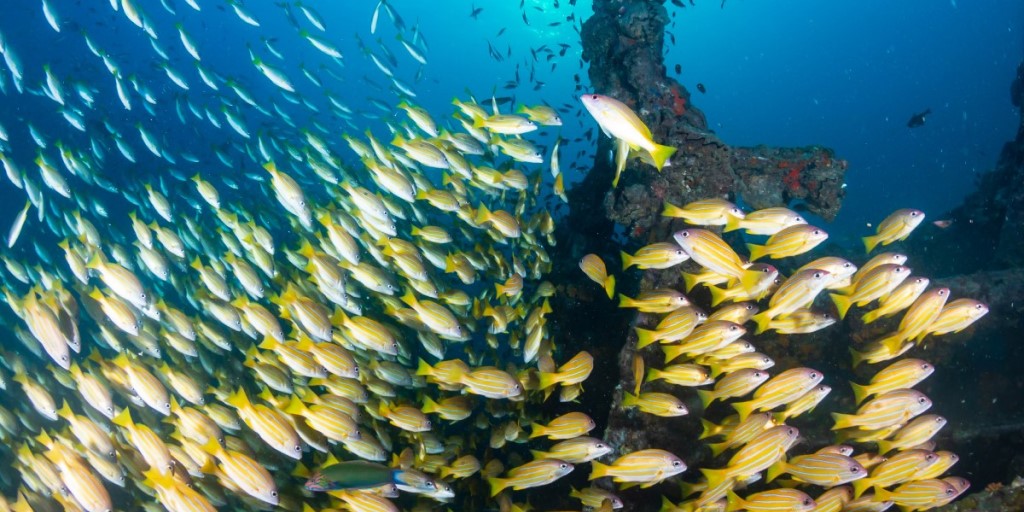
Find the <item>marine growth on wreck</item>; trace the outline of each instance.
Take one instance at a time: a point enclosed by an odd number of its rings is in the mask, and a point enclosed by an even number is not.
[[[828,148],[733,147],[718,138],[684,86],[667,75],[663,52],[670,9],[695,8],[694,1],[520,2],[517,12],[526,26],[573,27],[580,40],[532,47],[528,61],[499,37],[486,45],[493,63],[516,70],[505,84],[474,73],[470,87],[447,91],[426,73],[445,34],[428,33],[399,0],[377,0],[349,11],[331,3],[189,0],[40,1],[22,2],[0,21],[0,102],[16,116],[0,115],[0,151],[9,224],[3,253],[0,364],[0,510],[288,510],[292,511],[491,510],[926,510],[950,504],[971,487],[941,433],[957,427],[919,384],[941,379],[953,361],[930,357],[952,338],[965,339],[995,304],[917,269],[932,255],[910,247],[934,218],[911,207],[880,213],[856,248],[834,244],[828,223],[839,213],[849,164]],[[557,101],[526,99],[562,72],[576,75]],[[481,1],[458,15],[473,20],[497,8]],[[43,46],[67,53],[40,61],[35,50]]]

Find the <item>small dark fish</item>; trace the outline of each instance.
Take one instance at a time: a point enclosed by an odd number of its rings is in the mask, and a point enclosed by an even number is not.
[[[907,125],[910,128],[914,128],[919,127],[925,124],[926,118],[933,111],[929,108],[924,111],[913,115],[908,122]]]
[[[675,64],[674,69],[676,74],[680,74],[681,72],[681,65],[679,64]]]
[[[706,93],[706,89],[703,83],[698,83],[697,86],[698,91],[702,93]]]
[[[474,6],[471,6],[471,10],[470,17],[474,19],[477,19],[480,13],[482,12],[483,8],[478,8]]]
[[[530,24],[529,20],[528,20],[525,12],[522,13],[522,18],[524,22],[526,25],[530,25]]]
[[[680,0],[671,0],[671,3],[676,6],[685,8],[685,4]]]
[[[499,37],[505,33],[506,29],[506,27],[502,27],[498,32],[495,37]]]

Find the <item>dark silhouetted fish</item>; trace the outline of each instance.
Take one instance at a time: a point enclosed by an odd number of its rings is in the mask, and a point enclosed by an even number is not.
[[[909,120],[907,124],[908,128],[914,128],[919,127],[925,124],[927,116],[931,114],[931,110],[930,108],[920,113],[914,114]]]

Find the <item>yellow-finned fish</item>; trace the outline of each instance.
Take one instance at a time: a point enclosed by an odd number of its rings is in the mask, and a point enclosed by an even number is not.
[[[855,415],[832,413],[835,424],[831,429],[836,430],[844,428],[858,427],[862,430],[875,430],[906,422],[930,408],[932,404],[931,400],[921,392],[910,389],[898,389],[879,396],[861,406]]]
[[[621,140],[632,151],[638,151],[642,150],[649,154],[654,163],[654,167],[660,171],[666,164],[669,158],[676,152],[676,148],[657,144],[653,141],[651,131],[630,108],[621,102],[611,97],[595,94],[586,94],[581,97],[581,101],[586,109],[597,122],[604,133],[611,138]]]
[[[665,315],[653,330],[635,328],[638,340],[637,347],[639,349],[656,342],[668,343],[682,340],[689,336],[695,328],[707,319],[707,314],[693,307],[687,306],[675,309]]]
[[[933,452],[925,450],[916,449],[899,452],[880,463],[871,470],[868,477],[853,482],[854,498],[860,497],[867,489],[874,488],[876,492],[880,489],[912,480],[916,477],[918,473],[926,469],[938,461],[938,456]]]
[[[173,471],[173,462],[168,447],[160,437],[146,425],[134,423],[129,408],[125,408],[111,420],[114,424],[125,429],[128,434],[126,438],[136,449],[151,469],[164,473]]]
[[[665,269],[673,267],[689,259],[689,257],[677,244],[669,242],[660,242],[645,246],[639,249],[634,255],[630,255],[624,252],[620,253],[622,261],[623,270],[627,270],[630,266],[635,266],[639,269]]]
[[[955,498],[958,493],[956,489],[949,483],[939,479],[932,479],[928,480],[917,480],[905,483],[891,491],[881,488],[875,490],[875,498],[882,501],[891,501],[904,510],[925,510],[936,506],[940,501]]]
[[[867,253],[872,252],[877,245],[886,245],[906,239],[915,228],[924,220],[925,216],[924,212],[914,209],[900,209],[891,214],[879,224],[875,235],[864,237],[863,240]]]
[[[940,430],[946,425],[946,419],[938,415],[931,414],[920,416],[911,421],[894,433],[889,440],[878,440],[879,454],[885,454],[895,450],[901,450],[913,448],[927,442]]]
[[[795,512],[816,510],[817,505],[816,501],[801,490],[785,488],[778,488],[752,494],[742,499],[731,490],[727,492],[728,505],[726,510],[745,510],[749,512],[770,512],[782,510]]]
[[[771,482],[782,474],[789,474],[798,481],[809,483],[827,488],[848,483],[867,476],[867,470],[859,463],[848,456],[829,453],[817,453],[790,458],[787,462],[783,458],[768,468],[766,475],[766,482]]]
[[[694,261],[707,269],[735,280],[740,280],[743,276],[745,266],[743,262],[733,249],[715,233],[707,230],[696,228],[690,228],[674,233],[673,238]]]
[[[925,331],[918,335],[917,342],[929,335],[938,335],[961,332],[989,312],[988,305],[972,299],[962,298],[953,301],[945,305],[939,315],[928,327]]]
[[[594,367],[594,360],[592,355],[585,351],[581,351],[576,355],[557,369],[555,372],[540,372],[538,375],[539,389],[544,389],[560,383],[563,387],[581,383],[589,377]]]
[[[593,281],[603,287],[609,299],[614,298],[615,284],[616,280],[614,275],[609,275],[605,263],[600,257],[595,254],[586,254],[580,261],[579,265],[582,271]]]
[[[667,313],[686,306],[690,304],[689,300],[681,293],[675,290],[667,288],[659,288],[661,289],[646,290],[641,292],[635,299],[622,294],[619,295],[619,308],[634,308],[641,312],[652,313]]]
[[[555,440],[563,440],[578,437],[586,434],[596,427],[596,423],[586,414],[579,412],[571,412],[555,418],[546,425],[535,423],[531,425],[532,431],[529,437],[532,439],[538,437],[545,437]]]
[[[728,232],[740,229],[751,235],[762,235],[771,236],[784,229],[797,224],[806,224],[806,220],[794,211],[784,207],[770,207],[745,214],[743,217],[729,216],[726,220],[724,232]]]
[[[897,351],[905,341],[912,340],[925,332],[928,328],[938,317],[950,294],[950,290],[946,288],[937,288],[922,293],[907,310],[902,319],[896,332],[879,341],[893,352]]]
[[[530,450],[535,459],[560,459],[575,464],[579,464],[589,462],[611,452],[612,448],[602,440],[592,437],[581,436],[565,440],[554,445],[546,451]]]
[[[713,390],[698,390],[697,392],[702,404],[705,409],[716,400],[723,400],[743,396],[757,388],[771,376],[766,371],[751,369],[743,369],[728,374],[717,382]]]
[[[843,288],[849,285],[852,277],[858,270],[857,266],[845,259],[831,256],[826,256],[812,261],[802,266],[794,272],[794,274],[804,270],[813,268],[823,270],[829,272],[830,276],[830,283],[826,285],[826,289],[834,289]]]
[[[806,269],[791,276],[782,283],[772,296],[767,309],[755,315],[750,319],[757,324],[756,335],[768,329],[773,319],[793,313],[798,310],[809,307],[820,292],[824,290],[830,279],[830,275],[827,271],[816,269]]]
[[[666,364],[685,354],[691,358],[720,349],[739,339],[746,333],[746,329],[735,323],[723,320],[715,320],[703,324],[696,328],[689,336],[677,343],[667,344],[662,344],[661,347],[665,355]]]
[[[604,477],[612,477],[616,483],[639,483],[641,488],[648,488],[685,471],[688,467],[680,458],[664,450],[658,449],[646,449],[633,452],[620,457],[608,466],[597,461],[592,461],[592,471],[588,478],[592,480]]]
[[[797,399],[789,403],[783,411],[775,414],[775,418],[776,422],[781,424],[790,418],[795,417],[812,410],[831,392],[831,387],[826,385],[818,385]]]
[[[911,269],[902,265],[892,264],[882,264],[866,272],[862,278],[854,280],[852,292],[848,294],[836,293],[830,294],[838,310],[840,319],[845,318],[846,314],[852,305],[863,306],[891,292],[910,276]],[[861,272],[865,271],[862,267]]]
[[[706,478],[709,487],[714,487],[725,481],[732,479],[742,479],[766,469],[785,456],[786,451],[799,439],[799,430],[795,427],[784,425],[779,425],[759,432],[737,452],[730,459],[725,468],[719,469],[704,468],[700,470]]]
[[[798,399],[821,382],[824,376],[821,372],[808,368],[793,368],[780,373],[763,384],[755,393],[751,401],[734,403],[732,405],[739,415],[741,421],[746,419],[753,412],[770,410]]]
[[[745,217],[744,212],[734,204],[724,199],[713,198],[709,199],[694,201],[681,208],[665,201],[662,216],[667,217],[684,219],[688,224],[707,226],[723,226],[730,222],[742,221]]]
[[[501,399],[518,397],[523,391],[522,385],[512,375],[496,368],[483,367],[464,373],[458,382],[466,387],[467,392],[489,398]]]
[[[724,360],[714,362],[710,362],[706,365],[711,369],[711,375],[713,379],[724,373],[728,373],[746,369],[768,370],[775,365],[774,360],[765,354],[754,352],[748,353],[740,354]]]
[[[818,246],[828,238],[828,234],[822,229],[806,224],[797,224],[781,230],[771,236],[765,245],[747,244],[750,254],[751,261],[755,261],[765,256],[776,259],[799,255],[809,251]]]
[[[277,487],[273,477],[263,464],[242,453],[226,449],[220,445],[216,439],[210,438],[203,447],[204,451],[215,458],[220,463],[219,468],[227,479],[248,495],[270,505],[276,505],[280,502]]]
[[[506,478],[487,478],[491,488],[490,496],[495,496],[507,488],[519,490],[541,486],[551,483],[568,474],[574,469],[574,465],[563,460],[553,459],[538,459],[509,470]]]
[[[856,403],[859,404],[869,397],[900,389],[907,389],[912,388],[933,373],[935,369],[933,365],[923,360],[910,358],[898,360],[877,373],[867,385],[860,385],[851,382]]]
[[[656,380],[664,380],[670,384],[687,387],[693,387],[711,384],[715,381],[710,378],[708,369],[702,366],[691,364],[676,364],[667,366],[662,369],[650,368],[647,372],[646,380],[649,382]]]
[[[916,301],[929,285],[930,279],[923,277],[913,277],[907,279],[889,294],[879,299],[879,306],[875,309],[864,314],[861,319],[865,324],[869,324],[879,319],[894,315],[907,308]]]
[[[642,393],[635,395],[625,392],[622,399],[622,407],[627,408],[637,407],[640,411],[662,417],[673,417],[682,416],[688,414],[688,410],[681,400],[673,395],[665,393],[653,392]]]

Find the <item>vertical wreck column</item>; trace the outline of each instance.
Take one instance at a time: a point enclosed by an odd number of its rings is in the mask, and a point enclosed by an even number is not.
[[[732,148],[708,130],[704,114],[692,105],[689,91],[666,73],[663,57],[665,27],[670,19],[663,0],[593,0],[594,13],[582,26],[583,58],[590,63],[589,76],[595,93],[617,98],[634,110],[650,129],[656,142],[678,148],[670,164],[660,171],[631,159],[617,187],[613,188],[612,140],[599,136],[594,166],[581,182],[569,191],[571,210],[559,233],[561,260],[567,284],[571,299],[565,309],[568,324],[564,330],[570,340],[596,344],[604,351],[611,352],[618,377],[598,392],[598,398],[611,405],[604,437],[620,454],[651,447],[663,448],[690,461],[697,461],[699,424],[690,418],[662,418],[621,408],[622,391],[633,391],[633,357],[638,354],[633,326],[657,321],[649,315],[634,315],[627,309],[585,325],[572,310],[614,311],[616,301],[608,301],[592,283],[574,277],[583,275],[574,264],[585,253],[596,253],[606,261],[610,273],[618,274],[621,287],[630,294],[636,286],[631,274],[622,275],[613,235],[616,225],[623,227],[629,240],[627,250],[640,245],[671,240],[672,231],[682,228],[681,220],[661,217],[664,202],[680,205],[708,197],[740,198],[753,209],[799,202],[808,210],[831,220],[837,213],[842,195],[842,184],[846,163],[824,148]],[[638,288],[672,287],[682,289],[679,269],[643,272]],[[694,411],[700,405],[690,396],[681,396]],[[645,367],[663,364],[652,356]],[[603,212],[594,207],[603,203]],[[620,385],[621,391],[609,388]]]

